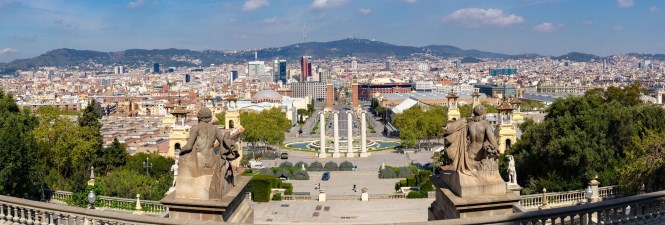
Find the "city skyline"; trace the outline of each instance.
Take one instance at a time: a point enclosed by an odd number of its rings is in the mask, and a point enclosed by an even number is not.
[[[665,15],[663,2],[629,0],[587,1],[547,0],[473,1],[390,0],[384,1],[332,0],[297,1],[289,0],[202,1],[192,2],[147,0],[98,2],[80,1],[0,1],[0,24],[2,31],[0,37],[0,62],[33,57],[50,50],[63,47],[76,49],[102,51],[118,51],[135,48],[148,49],[182,48],[196,50],[249,49],[284,46],[301,42],[337,40],[348,37],[367,38],[398,45],[418,46],[435,45],[451,45],[466,49],[474,49],[509,54],[535,53],[543,55],[560,55],[573,51],[588,53],[604,56],[629,52],[650,53],[665,53],[665,45],[657,39],[665,34],[658,24]]]

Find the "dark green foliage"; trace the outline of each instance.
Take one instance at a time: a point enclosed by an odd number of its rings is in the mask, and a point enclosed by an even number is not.
[[[279,178],[282,177],[286,177],[288,179],[292,179],[292,173],[287,169],[280,169],[275,172],[275,176]]]
[[[256,202],[268,202],[270,199],[271,188],[280,182],[275,176],[271,175],[260,174],[252,177],[250,184],[251,188],[253,192],[253,200]]]
[[[323,166],[320,162],[316,161],[314,162],[312,162],[309,167],[308,170],[313,171],[321,171],[323,170]]]
[[[101,174],[107,174],[111,171],[115,169],[125,165],[128,155],[126,149],[124,145],[120,144],[116,137],[113,141],[111,146],[102,149],[101,155],[99,155],[96,166],[99,170],[104,172]]]
[[[6,195],[24,198],[39,196],[38,189],[32,188],[41,183],[40,178],[45,172],[43,167],[40,168],[40,161],[42,157],[42,153],[37,146],[33,131],[38,124],[38,119],[27,110],[19,110],[11,94],[7,94],[0,90],[0,158],[0,195]]]
[[[128,156],[125,168],[139,173],[146,174],[146,170],[143,163],[145,162],[147,157],[149,163],[152,163],[152,168],[149,169],[149,175],[158,177],[172,173],[170,170],[175,161],[172,159],[164,157],[156,153],[145,153],[141,152],[136,154],[132,156]]]
[[[293,164],[291,162],[285,161],[286,162],[282,162],[279,166],[280,167],[293,167]]]
[[[293,166],[297,169],[302,169],[302,165],[304,165],[305,169],[308,169],[308,164],[304,162],[300,161],[298,162]]]
[[[406,180],[407,182],[407,186],[412,187],[416,186],[416,182],[415,177],[414,175],[410,175],[408,176],[407,176]]]
[[[88,104],[81,115],[78,119],[79,126],[82,127],[93,127],[99,129],[100,129],[102,125],[100,121],[98,120],[102,118],[101,109],[101,105],[99,104],[93,99]]]
[[[273,201],[281,201],[282,197],[281,193],[275,193],[272,198]]]
[[[285,191],[285,195],[292,195],[293,193],[293,185],[290,183],[283,182],[282,184],[281,182],[281,188],[286,189]]]
[[[308,171],[302,170],[297,170],[293,175],[293,179],[296,180],[309,180],[309,176],[307,172]]]
[[[388,168],[385,168],[379,172],[379,178],[382,179],[390,179],[397,178],[397,175],[393,169],[386,167]]]
[[[352,171],[354,167],[352,163],[348,161],[346,161],[342,162],[339,166],[339,170],[342,171]]]
[[[426,198],[428,197],[428,193],[424,191],[411,191],[407,194],[407,198],[409,199],[422,198]]]
[[[274,177],[274,174],[273,170],[268,168],[263,168],[265,169],[261,169],[259,173],[259,174],[268,175],[273,175]]]
[[[161,176],[149,176],[142,172],[126,168],[124,169],[115,171],[108,176],[99,178],[96,182],[103,190],[101,194],[107,196],[111,196],[123,198],[135,198],[137,193],[141,195],[141,199],[154,200],[159,201],[172,185],[173,176],[170,174],[164,174]]]
[[[334,171],[338,170],[338,166],[337,163],[333,162],[327,162],[325,165],[324,169],[328,171]]]
[[[507,153],[515,156],[518,177],[517,181],[524,187],[525,194],[546,188],[550,191],[561,191],[585,188],[589,179],[598,174],[601,185],[616,185],[620,179],[636,179],[630,176],[620,177],[617,171],[622,169],[627,162],[626,154],[641,153],[635,151],[635,140],[643,140],[648,132],[665,133],[665,111],[659,107],[642,103],[639,99],[640,93],[644,91],[637,83],[625,88],[610,87],[606,90],[595,89],[589,91],[583,96],[558,99],[547,108],[548,115],[542,123],[529,125],[519,141]],[[633,160],[639,160],[638,156]]]
[[[414,175],[414,172],[410,169],[406,167],[400,167],[398,172],[397,175],[400,178],[407,178],[409,176]]]

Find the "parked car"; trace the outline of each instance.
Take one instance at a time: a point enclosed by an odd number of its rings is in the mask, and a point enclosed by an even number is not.
[[[281,153],[280,156],[281,159],[288,159],[288,153]]]
[[[330,179],[330,173],[328,171],[324,171],[322,175],[322,179],[320,180],[326,181]]]

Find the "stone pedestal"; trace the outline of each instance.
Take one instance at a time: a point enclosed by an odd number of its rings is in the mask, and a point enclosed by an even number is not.
[[[498,171],[481,174],[477,177],[461,174],[456,171],[443,171],[438,175],[430,177],[436,187],[436,199],[431,205],[428,212],[429,220],[436,220],[466,218],[490,216],[497,215],[507,215],[513,213],[513,205],[519,203],[519,197],[511,192],[507,192],[505,183],[498,174]]]
[[[180,189],[179,185],[175,192],[169,194],[164,198],[160,202],[169,208],[169,218],[184,220],[192,220],[237,223],[253,223],[253,210],[250,204],[246,198],[246,192],[245,188],[250,181],[250,177],[236,176],[235,186],[219,200],[205,200],[189,198],[181,198],[177,197]]]
[[[325,202],[326,200],[326,198],[325,189],[321,189],[319,190],[320,192],[318,197],[318,201],[321,202]]]
[[[522,195],[520,193],[523,188],[517,184],[515,184],[507,182],[506,185],[506,190],[509,192],[511,192],[518,196]]]

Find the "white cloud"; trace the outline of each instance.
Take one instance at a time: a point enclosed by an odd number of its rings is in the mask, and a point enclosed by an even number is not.
[[[417,2],[417,0],[403,0],[407,3],[412,4]]]
[[[513,14],[505,14],[502,10],[498,9],[465,8],[456,11],[450,14],[443,18],[443,22],[451,22],[458,23],[465,26],[470,27],[479,27],[484,25],[493,26],[507,26],[519,23],[523,23],[524,19],[520,16]]]
[[[128,3],[127,8],[132,9],[140,8],[141,7],[145,6],[146,3],[145,0],[134,0],[136,1],[132,1]]]
[[[347,3],[350,0],[314,0],[311,5],[311,7],[316,8],[322,9],[323,8],[332,8],[341,6]]]
[[[650,12],[656,14],[654,13],[658,13],[662,10],[661,9],[655,6],[651,6],[649,10]]]
[[[5,49],[0,49],[0,56],[5,55],[14,54],[19,52],[18,50],[11,48],[3,48]]]
[[[618,3],[619,7],[625,8],[632,7],[634,4],[634,0],[617,0],[617,5]]]
[[[258,9],[264,7],[269,6],[270,4],[268,0],[246,0],[244,4],[243,5],[243,10],[246,11],[250,11]]]
[[[267,18],[262,21],[263,24],[266,25],[274,25],[289,24],[289,21],[285,20],[282,20],[276,17],[271,17],[273,18]]]
[[[620,25],[616,25],[611,28],[615,31],[621,31],[625,28],[624,27]]]
[[[371,13],[372,9],[366,8],[360,8],[359,11],[360,13],[366,15],[370,13]]]
[[[547,22],[539,24],[535,26],[534,26],[532,30],[534,31],[548,33],[555,31],[558,29],[563,27],[565,25],[561,24],[555,24]]]

